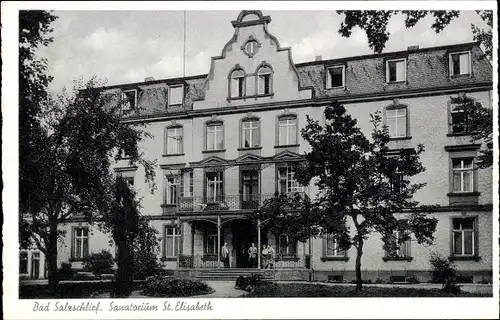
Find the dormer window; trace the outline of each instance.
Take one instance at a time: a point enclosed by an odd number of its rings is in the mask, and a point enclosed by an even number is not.
[[[406,81],[406,59],[402,58],[404,59],[398,59],[390,60],[386,61],[386,83],[402,82]]]
[[[327,88],[341,88],[345,86],[345,67],[343,66],[333,66],[327,68]]]
[[[184,90],[184,86],[182,84],[180,85],[170,86],[169,89],[169,97],[168,104],[171,105],[179,105],[183,103]]]
[[[464,52],[450,53],[450,75],[452,76],[467,75],[471,74],[471,56],[469,50]]]
[[[236,69],[231,73],[230,84],[230,97],[235,98],[242,97],[244,96],[245,72],[241,69]]]
[[[264,66],[258,69],[258,93],[259,95],[270,94],[271,92],[271,82],[272,72],[271,68],[267,66]]]
[[[129,111],[135,109],[137,104],[137,90],[133,89],[134,90],[129,90],[123,91],[122,96],[123,103],[122,108],[123,111]]]

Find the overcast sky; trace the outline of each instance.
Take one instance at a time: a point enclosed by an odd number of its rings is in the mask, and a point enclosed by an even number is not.
[[[48,59],[50,72],[55,77],[50,89],[55,93],[65,86],[71,88],[73,80],[80,77],[87,79],[94,75],[107,80],[108,85],[143,81],[146,76],[158,79],[182,76],[183,36],[183,11],[54,11],[59,18],[52,24],[54,31],[54,42],[39,52]],[[282,46],[291,46],[294,63],[314,60],[316,55],[320,55],[325,59],[353,56],[371,53],[364,32],[356,28],[350,38],[342,38],[337,32],[342,19],[335,11],[268,11],[264,10],[262,14],[271,16],[272,20],[268,27],[269,31],[278,38]],[[220,55],[224,45],[232,37],[234,30],[230,22],[236,19],[239,11],[186,11],[187,30],[186,35],[186,75],[206,74],[209,68],[210,57]],[[402,16],[394,17],[388,27],[391,35],[384,52],[404,50],[411,45],[417,45],[421,47],[459,43],[472,41],[471,23],[481,26],[486,26],[474,11],[462,11],[460,18],[455,20],[441,34],[436,34],[430,28],[433,19],[427,18],[421,21],[412,29],[404,29]]]

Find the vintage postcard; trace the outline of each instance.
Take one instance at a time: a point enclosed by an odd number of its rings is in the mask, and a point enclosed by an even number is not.
[[[4,257],[4,313],[6,319],[98,319],[246,318],[495,318],[499,316],[498,143],[497,9],[494,1],[398,1],[296,2],[18,2],[2,3],[2,72]]]

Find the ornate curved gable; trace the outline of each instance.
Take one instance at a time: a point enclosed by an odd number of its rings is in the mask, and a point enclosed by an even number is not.
[[[292,60],[291,49],[281,47],[277,38],[269,33],[267,26],[271,21],[270,16],[264,16],[260,10],[249,10],[241,12],[232,24],[235,30],[233,36],[223,48],[220,56],[212,57],[210,69],[204,84],[204,100],[194,101],[193,110],[228,107],[284,101],[312,99],[312,88],[302,88],[299,79],[299,74]],[[268,83],[261,82],[259,76],[267,75],[271,78]],[[234,70],[244,70],[245,77],[241,78],[241,74],[234,75]],[[237,77],[242,79],[243,85],[231,80]],[[235,90],[243,91],[235,95]]]

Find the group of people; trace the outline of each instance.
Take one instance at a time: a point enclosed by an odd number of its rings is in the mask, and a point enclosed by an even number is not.
[[[255,245],[253,242],[251,246],[248,250],[243,246],[241,252],[242,256],[248,255],[248,265],[246,259],[243,259],[242,267],[257,268],[258,264],[258,249]],[[263,245],[260,255],[261,255],[261,268],[267,269],[269,268],[273,268],[274,266],[275,251],[272,245]],[[221,250],[221,254],[223,263],[225,268],[229,268],[229,251],[227,247],[227,242],[225,242]]]

